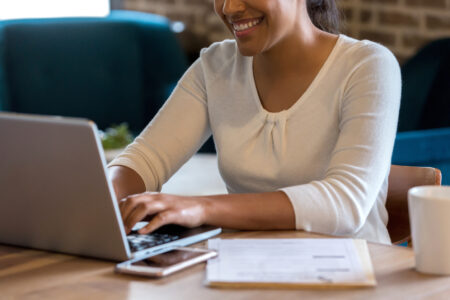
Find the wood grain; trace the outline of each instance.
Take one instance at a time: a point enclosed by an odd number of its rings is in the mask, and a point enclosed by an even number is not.
[[[433,276],[420,274],[414,270],[414,255],[412,249],[396,246],[390,246],[368,243],[378,285],[373,288],[345,289],[233,289],[217,289],[205,287],[203,283],[205,264],[200,264],[165,278],[155,280],[127,275],[115,274],[113,270],[115,263],[66,255],[0,245],[0,299],[151,299],[301,299],[396,299],[400,298],[407,299],[450,299],[450,276]],[[225,232],[219,237],[224,238],[317,238],[325,236],[297,231],[278,231],[258,232],[250,231],[248,232]],[[195,246],[204,246],[206,243],[200,243]]]

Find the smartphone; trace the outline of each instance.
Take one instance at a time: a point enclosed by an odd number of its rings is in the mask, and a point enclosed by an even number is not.
[[[208,249],[190,248],[182,247],[184,248],[177,248],[165,253],[160,254],[139,260],[134,260],[126,261],[115,266],[115,272],[122,273],[153,277],[163,277],[193,265],[207,260],[210,258],[217,256],[217,252]]]

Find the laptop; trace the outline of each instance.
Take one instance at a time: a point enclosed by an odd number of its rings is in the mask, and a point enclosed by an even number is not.
[[[117,200],[107,173],[106,162],[96,126],[93,122],[85,119],[5,113],[0,113],[0,243],[117,261],[142,258],[169,251],[174,248],[186,246],[209,238],[220,233],[221,228],[210,226],[203,226],[191,229],[174,225],[165,226],[148,235],[140,235],[135,231],[127,236],[124,229]]]

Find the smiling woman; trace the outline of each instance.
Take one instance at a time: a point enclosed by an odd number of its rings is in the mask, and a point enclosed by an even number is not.
[[[250,34],[256,30],[267,31],[264,25],[270,25],[269,29],[281,39],[283,33],[282,30],[288,26],[300,26],[305,29],[312,24],[306,24],[311,22],[317,28],[329,33],[338,33],[339,25],[339,12],[333,0],[282,1],[233,1],[217,0],[215,3],[215,10],[237,40],[240,50],[243,55],[253,55],[251,51],[247,52],[247,48],[243,45],[246,40],[251,38]],[[241,9],[246,7],[245,11]],[[306,2],[306,10],[304,5]]]
[[[282,0],[214,0],[215,11],[235,38],[216,43],[201,51],[199,58],[184,75],[162,109],[147,127],[123,153],[110,164],[111,178],[120,203],[123,220],[128,231],[139,221],[151,217],[151,222],[139,232],[147,233],[165,224],[172,223],[188,226],[206,224],[239,229],[297,229],[337,235],[346,235],[383,243],[391,243],[386,229],[387,215],[385,207],[387,184],[400,100],[400,73],[398,64],[392,53],[381,45],[368,41],[359,41],[338,33],[338,16],[334,1]],[[199,148],[212,133],[217,151],[220,172],[230,194],[193,197],[160,194],[161,187]]]

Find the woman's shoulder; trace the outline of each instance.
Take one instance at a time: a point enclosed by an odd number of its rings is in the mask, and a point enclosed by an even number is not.
[[[207,66],[211,70],[216,72],[223,68],[227,65],[234,63],[234,61],[240,57],[238,49],[235,40],[228,39],[218,42],[214,42],[208,48],[203,48],[200,52],[200,59],[204,67]]]
[[[200,56],[209,55],[231,56],[235,55],[236,51],[238,50],[236,42],[234,39],[225,39],[225,40],[214,42],[209,46],[204,48],[200,50]]]
[[[381,44],[373,41],[367,40],[360,40],[344,35],[340,35],[341,46],[342,50],[342,56],[344,56],[350,61],[356,62],[360,63],[366,61],[377,61],[381,63],[384,61],[385,62],[398,64],[397,60],[392,52],[388,48]]]
[[[375,42],[367,40],[359,40],[342,35],[340,56],[338,60],[339,67],[335,68],[345,80],[342,80],[342,86],[350,92],[359,90],[352,88],[357,85],[364,89],[378,89],[377,93],[381,93],[382,88],[394,93],[391,95],[396,95],[401,86],[401,73],[399,64],[395,56],[387,47]]]

